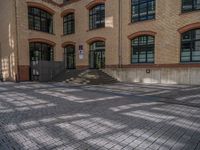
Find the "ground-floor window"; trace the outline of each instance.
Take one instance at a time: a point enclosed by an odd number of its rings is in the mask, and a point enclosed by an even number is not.
[[[181,43],[181,62],[200,62],[200,29],[193,29],[195,30],[191,30],[186,32],[182,34]]]
[[[75,69],[75,55],[76,57],[75,52],[75,46],[73,45],[67,45],[64,49],[64,56],[65,68],[68,69]]]
[[[131,50],[132,52],[131,63],[154,63],[154,37],[149,35],[143,35],[138,37],[137,37],[131,40]]]
[[[98,41],[94,42],[91,44],[90,45],[89,60],[90,68],[93,69],[97,69],[104,68],[105,66],[105,42],[103,41]]]

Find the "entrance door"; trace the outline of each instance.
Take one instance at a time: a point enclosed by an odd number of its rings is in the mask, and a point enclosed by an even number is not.
[[[93,69],[100,69],[105,67],[105,51],[101,50],[103,51],[90,51],[90,68]]]
[[[66,69],[75,69],[75,46],[71,45],[70,45],[66,47],[65,46],[64,53],[64,57],[65,65]]]
[[[50,45],[43,43],[34,42],[29,44],[30,48],[30,79],[33,81],[38,81],[39,79],[40,74],[39,61],[49,61],[53,60],[53,47]]]
[[[89,62],[90,64],[90,68],[93,69],[100,69],[105,67],[105,43],[100,41],[96,42],[94,42],[94,43],[90,45],[90,51],[89,56],[90,60],[89,58],[90,62]]]

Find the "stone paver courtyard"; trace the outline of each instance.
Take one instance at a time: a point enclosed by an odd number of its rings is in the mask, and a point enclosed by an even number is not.
[[[87,85],[83,86],[78,86],[61,83],[0,83],[0,150],[59,150],[97,150],[157,150],[200,150],[200,86],[172,85],[153,85],[120,83],[111,85],[91,86]]]

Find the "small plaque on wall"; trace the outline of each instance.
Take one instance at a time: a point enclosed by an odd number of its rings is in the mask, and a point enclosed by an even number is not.
[[[79,45],[79,59],[84,59],[84,54],[83,45]]]

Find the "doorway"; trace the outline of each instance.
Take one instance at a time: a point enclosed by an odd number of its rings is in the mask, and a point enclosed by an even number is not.
[[[39,65],[39,61],[52,61],[53,59],[53,47],[51,45],[44,43],[37,42],[33,42],[29,44],[30,54],[30,80],[33,81],[39,81],[40,71]]]
[[[89,60],[90,68],[93,69],[98,69],[105,68],[105,42],[99,41],[97,42],[95,42],[90,45]]]
[[[75,52],[75,46],[73,45],[69,45],[65,47],[64,50],[64,56],[65,68],[68,69],[75,69],[76,68],[75,65],[76,67],[75,62],[75,55],[76,57]]]

